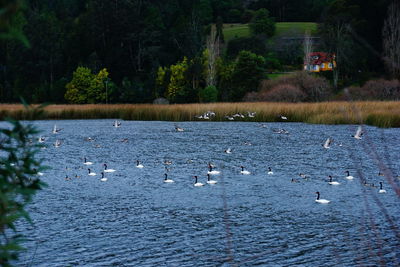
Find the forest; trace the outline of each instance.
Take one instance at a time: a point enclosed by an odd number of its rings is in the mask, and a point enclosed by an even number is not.
[[[399,48],[389,51],[390,36],[400,36],[390,21],[390,0],[176,0],[170,1],[114,0],[31,0],[1,2],[19,2],[13,16],[1,18],[7,22],[2,24],[3,37],[0,41],[0,103],[16,103],[22,97],[32,103],[151,103],[156,99],[173,103],[185,103],[231,101],[283,101],[292,102],[307,101],[342,100],[345,88],[355,99],[368,100],[394,100],[400,98],[399,76]],[[302,72],[304,59],[304,39],[309,35],[316,41],[312,47],[317,51],[325,51],[336,55],[337,67],[334,71],[312,75]],[[276,37],[278,26],[286,22],[314,22],[316,30],[284,39]],[[249,34],[243,37],[225,38],[225,30],[236,25],[247,25]],[[21,34],[26,41],[6,37],[5,33]],[[393,18],[400,13],[398,5],[394,4]]]

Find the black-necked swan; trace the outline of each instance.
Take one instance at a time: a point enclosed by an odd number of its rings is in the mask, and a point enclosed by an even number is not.
[[[38,142],[40,143],[44,143],[45,142],[45,138],[41,136],[38,138]]]
[[[204,184],[199,182],[198,181],[198,177],[196,176],[192,176],[196,179],[195,180],[194,186],[197,187],[204,186]]]
[[[322,204],[326,204],[330,203],[330,201],[325,199],[320,199],[320,192],[316,192],[317,196],[316,200],[314,200],[318,203]]]
[[[327,139],[323,145],[323,146],[325,149],[329,149],[331,144],[333,140],[331,138],[327,138]]]
[[[178,132],[184,132],[184,129],[175,124],[175,130]]]
[[[102,177],[101,178],[100,180],[104,182],[108,180],[107,179],[104,175],[104,172],[101,172]]]
[[[332,179],[333,179],[331,175],[329,175],[329,180],[328,184],[333,185],[340,185],[340,183],[335,181],[332,181]]]
[[[220,173],[220,171],[213,170],[213,166],[214,167],[210,162],[208,166],[209,169],[208,174],[215,175],[221,174]]]
[[[70,176],[69,178],[68,176],[69,175],[66,175],[65,180],[71,180]]]
[[[52,133],[55,134],[59,133],[61,130],[62,129],[57,129],[56,123],[53,128]]]
[[[91,176],[95,176],[96,174],[97,173],[91,172],[91,170],[89,167],[88,172],[89,172],[88,175]]]
[[[304,179],[308,179],[309,177],[310,176],[303,173],[299,173],[299,176]]]
[[[87,165],[92,165],[93,163],[89,161],[88,162],[85,156],[84,159],[84,163],[82,164]]]
[[[344,172],[348,173],[347,174],[347,176],[345,178],[349,180],[355,179],[354,178],[354,177],[350,175],[349,171],[348,170]]]
[[[362,127],[360,126],[359,125],[355,135],[352,135],[353,138],[354,136],[354,138],[359,140],[362,139],[363,132],[362,131]]]
[[[385,176],[384,173],[383,173],[379,171],[378,176]]]
[[[382,182],[378,182],[380,183],[380,191],[379,189],[378,193],[386,193],[386,190],[383,189],[383,183]]]
[[[167,173],[166,172],[165,175],[164,182],[167,183],[172,183],[175,181],[171,179],[168,179]]]
[[[211,174],[207,174],[207,183],[210,184],[215,184],[218,182],[214,180],[211,180],[210,175]]]
[[[245,168],[242,166],[241,167],[241,172],[240,173],[244,175],[248,175],[251,173],[248,171],[243,169]]]
[[[272,175],[273,173],[272,169],[270,168],[272,167],[268,167],[268,172],[267,173],[268,175]]]
[[[57,148],[61,146],[61,141],[57,139],[53,145],[53,146]]]
[[[136,167],[139,168],[143,168],[144,167],[140,162],[138,159],[136,162]]]
[[[104,172],[107,173],[115,172],[117,170],[112,169],[108,169],[107,164],[104,163],[103,165],[104,167]]]
[[[118,120],[115,120],[115,122],[113,124],[114,127],[119,128],[121,125],[120,121],[119,123]]]
[[[35,173],[36,174],[40,176],[43,176],[43,173],[42,172],[38,172],[36,168],[33,168],[33,170]]]

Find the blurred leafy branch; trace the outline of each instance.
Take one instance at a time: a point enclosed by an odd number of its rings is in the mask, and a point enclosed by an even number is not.
[[[0,0],[0,39],[12,39],[17,40],[24,44],[26,47],[30,46],[29,42],[22,30],[22,25],[19,23],[17,23],[18,18],[24,17],[23,16],[22,12],[25,5],[23,0]]]
[[[44,146],[33,141],[39,132],[35,127],[29,124],[24,124],[18,121],[11,119],[7,120],[11,127],[4,127],[0,129],[0,266],[11,266],[11,261],[18,259],[18,254],[23,248],[19,245],[23,240],[21,234],[18,234],[15,224],[18,219],[25,218],[28,222],[32,222],[27,211],[26,207],[31,201],[36,192],[46,186],[39,178],[39,173],[47,168],[42,166],[42,161],[37,159],[37,153]],[[32,108],[23,102],[26,108],[36,116],[40,116],[43,111],[43,106],[36,107]]]

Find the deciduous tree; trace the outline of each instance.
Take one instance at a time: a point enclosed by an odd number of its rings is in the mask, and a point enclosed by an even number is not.
[[[384,58],[385,64],[388,70],[393,77],[400,77],[400,4],[397,0],[392,2],[388,8],[387,18],[385,19],[383,31],[383,36]]]

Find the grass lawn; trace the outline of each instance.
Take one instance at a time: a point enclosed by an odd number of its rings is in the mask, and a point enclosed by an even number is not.
[[[312,35],[315,35],[317,30],[317,23],[309,22],[281,22],[276,24],[276,31],[275,38],[280,37],[294,37],[303,36],[308,29]],[[223,29],[225,41],[228,41],[235,38],[241,37],[245,37],[250,35],[250,30],[249,32],[248,24],[224,24],[224,29]]]
[[[285,75],[288,75],[288,73],[269,73],[268,72],[267,77],[272,80]]]

